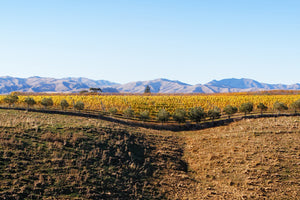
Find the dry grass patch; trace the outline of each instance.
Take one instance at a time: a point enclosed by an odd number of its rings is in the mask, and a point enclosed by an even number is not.
[[[98,120],[91,120],[86,118],[39,114],[35,113],[27,113],[16,111],[0,112],[0,199],[79,199],[163,199],[164,194],[157,192],[156,186],[149,182],[154,173],[157,169],[154,165],[159,158],[151,157],[154,147],[148,141],[144,134],[133,131],[112,123],[108,123]]]
[[[300,146],[300,117],[282,117],[280,118],[272,118],[245,120],[231,124],[227,126],[193,132],[186,132],[181,135],[185,138],[186,145],[184,157],[189,166],[189,174],[198,182],[193,190],[197,193],[191,193],[189,197],[191,199],[207,198],[218,199],[297,199],[300,195]]]

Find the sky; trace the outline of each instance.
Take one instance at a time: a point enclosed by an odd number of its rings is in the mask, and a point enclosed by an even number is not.
[[[57,78],[70,77],[84,77],[96,80],[107,80],[120,83],[161,78],[176,80],[191,84],[203,84],[213,80],[218,80],[226,78],[249,78],[268,83],[282,83],[287,84],[300,83],[300,0],[141,0],[0,0],[0,76],[10,76],[26,78],[32,76],[53,77]]]

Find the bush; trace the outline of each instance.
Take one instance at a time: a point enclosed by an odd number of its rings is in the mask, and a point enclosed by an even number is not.
[[[36,103],[36,101],[31,97],[26,97],[24,101],[27,105],[27,109],[29,109],[29,107],[35,105]]]
[[[62,110],[66,110],[69,106],[69,102],[68,104],[67,100],[64,99],[60,101],[62,102],[60,103]]]
[[[179,108],[177,109],[176,109],[172,116],[174,120],[175,121],[179,123],[184,123],[186,120],[186,113],[185,109],[181,109]]]
[[[237,107],[229,105],[228,105],[223,109],[223,113],[224,112],[228,115],[228,119],[230,119],[230,117],[238,111]]]
[[[149,111],[142,111],[140,114],[140,120],[144,121],[144,122],[150,119]]]
[[[274,110],[278,110],[277,111],[280,115],[280,112],[284,110],[288,110],[288,109],[287,105],[281,102],[276,101],[273,106]]]
[[[249,112],[250,114],[253,110],[253,103],[252,102],[249,102],[241,104],[240,109],[239,107],[240,112],[244,112],[245,113],[245,117]]]
[[[265,111],[269,108],[267,106],[262,103],[259,103],[257,106],[257,108],[261,110],[261,116],[263,113],[263,111]]]
[[[212,120],[219,119],[221,116],[221,112],[220,108],[216,107],[213,107],[215,108],[209,110],[207,114],[208,114],[208,117]]]
[[[169,121],[170,115],[170,113],[164,109],[162,109],[158,112],[157,116],[157,120],[161,122],[163,124],[165,122]]]
[[[299,109],[300,111],[300,99],[298,99],[298,100],[292,103],[290,107],[293,109],[296,114]]]
[[[53,101],[51,97],[47,98],[43,98],[41,102],[41,106],[42,105],[46,108],[49,106],[53,106]]]
[[[199,106],[199,107],[190,108],[188,114],[188,116],[190,120],[195,122],[198,123],[207,116],[206,115],[206,114],[203,108]]]
[[[124,117],[128,119],[128,118],[132,118],[134,115],[134,110],[130,108],[126,108],[128,109],[124,110],[123,115]]]
[[[117,109],[114,107],[110,107],[112,108],[109,108],[108,112],[112,115],[115,115],[117,113]]]
[[[15,106],[13,105],[18,101],[19,97],[17,95],[13,94],[9,95],[8,95],[4,98],[4,102],[9,104],[9,108],[11,106]]]
[[[83,110],[84,108],[84,103],[81,101],[80,101],[76,102],[76,104],[74,106],[75,109],[79,111]]]

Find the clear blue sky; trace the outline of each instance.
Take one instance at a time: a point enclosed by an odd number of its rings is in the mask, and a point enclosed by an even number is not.
[[[61,78],[66,77],[83,77],[108,80],[123,83],[140,80],[149,80],[157,78],[166,78],[174,80],[178,80],[192,84],[205,83],[214,79],[233,78],[249,78],[268,83],[300,83],[300,0],[294,0],[17,0],[0,0],[0,76],[14,76],[18,77],[41,76]]]

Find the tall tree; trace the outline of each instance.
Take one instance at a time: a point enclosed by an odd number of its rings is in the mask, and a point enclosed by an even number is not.
[[[147,94],[151,93],[151,89],[149,85],[148,84],[145,88],[144,93]]]
[[[92,93],[96,93],[100,92],[101,94],[102,90],[101,88],[89,88],[89,89]]]

